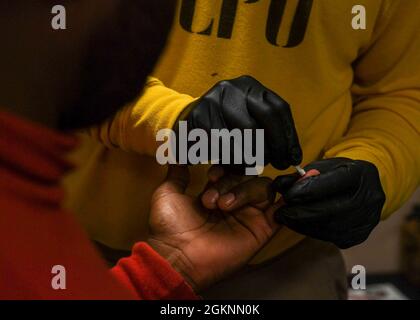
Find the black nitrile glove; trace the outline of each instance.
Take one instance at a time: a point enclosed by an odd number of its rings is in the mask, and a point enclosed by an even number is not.
[[[343,249],[351,247],[361,243],[366,240],[371,232],[380,221],[381,212],[385,201],[385,195],[382,188],[377,168],[369,162],[344,158],[334,158],[315,162],[304,168],[308,171],[314,169],[319,171],[320,175],[308,177],[296,182],[300,178],[295,175],[280,176],[276,178],[273,184],[274,188],[283,195],[286,205],[277,211],[275,215],[276,221],[300,233],[317,239],[331,242]]]
[[[243,133],[243,129],[252,129],[255,138],[255,129],[264,129],[264,156],[265,164],[270,163],[278,169],[285,169],[292,165],[298,165],[302,159],[302,153],[290,107],[283,99],[250,76],[243,76],[232,80],[221,81],[200,98],[188,107],[189,113],[185,120],[188,122],[188,132],[197,128],[203,129],[209,134],[211,129],[226,129],[231,130],[237,128]],[[232,144],[230,150],[231,154],[230,158],[232,163],[234,149]],[[252,153],[255,154],[255,139],[254,139]]]

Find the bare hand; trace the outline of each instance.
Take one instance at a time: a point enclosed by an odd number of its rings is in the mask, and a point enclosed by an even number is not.
[[[279,206],[274,206],[265,212],[253,207],[244,207],[227,215],[217,212],[210,213],[200,205],[200,201],[184,194],[189,182],[188,167],[172,166],[169,171],[167,179],[155,192],[152,199],[152,205],[150,221],[151,234],[148,242],[154,249],[171,263],[174,268],[180,272],[196,291],[200,290],[218,281],[246,264],[271,237],[277,229],[277,225],[273,222],[273,214]]]
[[[273,203],[275,199],[275,192],[272,186],[272,180],[267,177],[248,177],[229,172],[226,168],[218,165],[213,165],[208,172],[209,183],[201,197],[201,201],[204,207],[208,209],[219,209],[223,211],[229,212],[240,209],[245,206],[251,206],[263,210],[268,209]]]

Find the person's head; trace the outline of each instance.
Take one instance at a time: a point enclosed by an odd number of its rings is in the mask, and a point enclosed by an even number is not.
[[[66,0],[59,1],[43,0],[2,0],[0,6],[0,107],[17,108],[31,114],[33,118],[49,117],[54,119],[54,123],[61,129],[74,129],[97,124],[109,117],[140,94],[146,78],[153,68],[163,48],[172,23],[175,0]],[[62,5],[66,10],[66,30],[53,30],[51,23],[54,16],[51,9],[56,5]]]

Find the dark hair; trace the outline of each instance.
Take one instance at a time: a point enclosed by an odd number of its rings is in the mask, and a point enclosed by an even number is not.
[[[103,22],[91,36],[82,67],[81,86],[80,94],[61,108],[63,112],[59,123],[60,129],[71,129],[91,126],[105,120],[135,98],[139,96],[144,85],[147,76],[151,73],[166,42],[173,20],[176,1],[170,0],[125,0],[120,2],[117,13],[109,20]]]

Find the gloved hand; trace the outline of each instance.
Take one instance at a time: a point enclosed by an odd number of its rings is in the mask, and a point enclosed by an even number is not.
[[[264,158],[265,164],[270,163],[278,169],[285,169],[292,165],[298,165],[302,160],[302,153],[290,107],[283,99],[250,76],[244,76],[231,80],[221,81],[186,109],[190,112],[185,119],[188,123],[188,132],[197,128],[204,129],[209,135],[211,129],[226,129],[231,130],[236,128],[241,129],[264,129]],[[231,163],[233,163],[233,148],[231,144]],[[255,154],[255,140],[254,138],[252,153]]]
[[[275,217],[277,222],[285,225],[294,231],[322,240],[332,242],[342,249],[348,248],[361,243],[366,240],[371,232],[380,220],[381,212],[386,199],[382,188],[377,168],[369,162],[344,158],[333,158],[315,162],[304,168],[308,171],[315,168],[321,174],[302,179],[296,182],[299,177],[292,175],[281,176],[276,178],[273,185],[275,189],[283,195],[286,205],[277,211]]]

